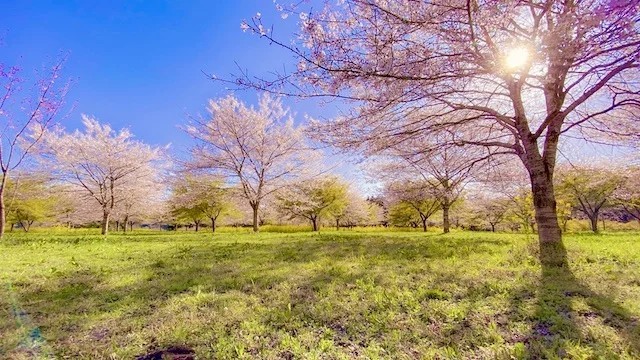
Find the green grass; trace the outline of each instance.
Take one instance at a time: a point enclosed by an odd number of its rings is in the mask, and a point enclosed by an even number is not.
[[[199,359],[422,359],[519,359],[523,358],[626,359],[640,358],[640,235],[636,233],[566,235],[571,270],[542,270],[536,256],[535,237],[522,235],[458,232],[450,234],[407,232],[324,231],[320,234],[223,232],[219,234],[184,232],[136,232],[127,236],[115,234],[105,239],[90,232],[63,231],[8,235],[0,246],[0,358],[42,358],[131,359],[154,350],[175,346],[192,347]]]

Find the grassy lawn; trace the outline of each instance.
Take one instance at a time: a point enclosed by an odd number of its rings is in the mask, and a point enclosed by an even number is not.
[[[0,358],[44,358],[129,359],[173,346],[192,348],[198,359],[420,359],[605,358],[640,359],[640,235],[636,233],[566,235],[571,269],[542,272],[536,257],[535,237],[523,235],[457,232],[450,234],[407,232],[402,233],[325,231],[319,234],[301,233],[217,233],[162,233],[140,232],[129,235],[110,235],[108,239],[84,233],[32,234],[9,234],[0,246]]]

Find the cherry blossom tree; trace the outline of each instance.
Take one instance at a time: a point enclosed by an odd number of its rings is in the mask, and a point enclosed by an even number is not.
[[[107,236],[112,213],[119,205],[132,196],[145,196],[130,190],[147,184],[157,178],[161,156],[161,149],[152,147],[134,139],[130,131],[124,129],[117,132],[108,125],[99,123],[96,119],[83,115],[84,132],[77,130],[71,134],[61,131],[49,133],[44,137],[43,150],[48,165],[57,179],[68,184],[80,192],[85,200],[94,201],[100,206],[102,214],[102,234]]]
[[[171,205],[177,214],[182,214],[187,218],[196,224],[196,229],[198,229],[202,218],[210,219],[212,232],[215,232],[217,220],[222,216],[229,213],[233,210],[233,205],[231,199],[231,190],[224,185],[224,181],[218,176],[214,176],[206,174],[188,174],[185,176],[174,180],[173,193],[171,200]]]
[[[467,184],[474,180],[475,175],[484,170],[490,155],[485,153],[479,148],[472,148],[456,146],[444,146],[439,142],[421,136],[398,143],[389,146],[377,160],[372,161],[369,170],[373,178],[384,181],[390,179],[397,179],[410,180],[421,179],[422,183],[435,199],[439,199],[443,222],[443,232],[448,233],[451,225],[450,216],[451,208],[459,199]]]
[[[441,208],[441,202],[439,198],[435,196],[431,190],[431,186],[423,181],[414,181],[406,180],[404,181],[398,181],[387,184],[385,191],[385,197],[391,205],[391,211],[400,204],[404,209],[408,208],[413,210],[418,215],[422,225],[423,231],[427,232],[427,220]],[[393,213],[389,215],[393,218]]]
[[[209,103],[210,118],[202,119],[195,119],[184,130],[198,142],[191,150],[192,158],[188,166],[193,169],[202,170],[230,178],[239,185],[241,196],[248,201],[253,213],[253,231],[259,231],[259,216],[260,206],[263,200],[285,186],[290,181],[302,175],[315,161],[317,154],[306,145],[303,133],[303,128],[295,126],[290,111],[284,108],[280,100],[264,93],[259,99],[259,105],[257,109],[247,106],[232,95]]]
[[[60,84],[60,75],[64,62],[63,58],[51,67],[43,71],[31,86],[26,85],[25,74],[19,66],[10,66],[0,61],[0,169],[0,239],[4,235],[6,224],[6,214],[5,195],[10,173],[19,168],[33,151],[44,135],[55,124],[63,106],[68,88],[68,83]]]
[[[417,139],[411,139],[392,147],[390,152],[396,157],[403,159],[409,166],[402,170],[398,168],[396,171],[422,178],[435,198],[439,199],[443,222],[443,232],[447,234],[450,230],[450,211],[452,207],[459,199],[466,185],[473,180],[475,173],[482,171],[487,159],[488,155],[483,153],[480,148],[474,148],[455,146],[442,146],[441,142],[435,142],[430,145]]]
[[[620,175],[620,171],[615,168],[591,165],[578,165],[566,169],[562,169],[559,173],[559,187],[565,192],[571,195],[576,201],[577,208],[590,220],[592,232],[598,232],[598,219],[601,212],[604,208],[613,204],[615,191],[624,183],[624,177]]]
[[[283,213],[293,218],[303,218],[311,221],[313,231],[319,231],[319,221],[320,217],[327,214],[331,214],[333,206],[336,210],[346,208],[346,196],[348,187],[335,176],[326,176],[300,181],[282,189],[276,196],[278,209]]]
[[[84,200],[84,193],[80,191],[76,187],[64,182],[59,182],[51,185],[53,194],[55,194],[54,218],[56,222],[64,224],[69,228],[75,225],[87,224],[98,220],[100,209],[96,202]]]
[[[489,224],[492,232],[496,232],[496,226],[504,221],[510,207],[511,200],[507,197],[503,195],[491,194],[478,194],[470,199],[475,217],[481,222]]]
[[[366,200],[351,188],[347,188],[343,201],[338,202],[329,208],[328,212],[330,216],[334,218],[337,231],[342,226],[352,227],[361,224],[368,225],[373,217],[375,210],[378,210],[378,206]]]
[[[307,12],[303,1],[293,10],[300,15],[300,33],[292,42],[276,38],[259,16],[244,22],[242,27],[291,52],[299,62],[293,71],[276,74],[275,78],[256,78],[244,73],[230,81],[242,88],[255,88],[299,96],[330,96],[354,101],[354,110],[332,121],[319,124],[317,134],[346,150],[374,152],[386,146],[417,135],[447,133],[455,134],[452,143],[463,146],[481,146],[495,153],[516,155],[528,172],[538,228],[541,261],[548,265],[566,264],[566,254],[557,217],[553,182],[560,139],[574,137],[606,142],[637,141],[640,131],[637,116],[640,100],[638,81],[640,64],[640,4],[636,1],[597,0],[577,1],[545,0],[506,1],[498,0],[442,0],[428,1],[346,0],[326,3],[320,11]]]
[[[137,176],[134,181],[128,181],[123,184],[119,192],[121,201],[117,203],[113,210],[112,218],[116,219],[116,230],[121,220],[123,232],[127,232],[127,225],[130,231],[133,230],[133,225],[149,219],[156,219],[161,217],[162,210],[162,204],[167,190],[160,176],[160,171],[150,171],[142,176]],[[153,164],[158,167],[158,163]]]

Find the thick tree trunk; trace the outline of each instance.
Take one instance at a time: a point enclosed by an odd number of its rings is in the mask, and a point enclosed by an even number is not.
[[[591,215],[590,214],[589,220],[590,218],[590,222],[591,230],[595,233],[597,233],[599,231],[598,226],[598,215],[599,214],[595,213]]]
[[[315,217],[311,219],[312,223],[312,227],[313,231],[318,231],[317,218],[316,219]]]
[[[215,233],[216,227],[216,218],[213,218],[212,216],[211,221],[212,233]]]
[[[200,222],[198,221],[194,222],[195,224],[195,231],[198,232],[199,230],[199,226]]]
[[[123,223],[123,232],[125,233],[127,232],[128,216],[125,216]]]
[[[540,259],[544,266],[562,266],[566,265],[566,250],[562,242],[562,235],[558,220],[556,209],[556,203],[553,184],[553,176],[544,170],[544,166],[541,161],[539,165],[529,170],[531,181],[535,214],[535,218],[538,230],[538,236],[540,251]]]
[[[101,230],[101,234],[104,235],[108,235],[109,225],[110,217],[110,213],[107,211],[103,211],[103,216]]]
[[[255,232],[259,232],[259,203],[254,203],[256,204],[251,204],[251,205],[253,212],[253,231]]]
[[[426,232],[427,232],[427,218],[422,218],[422,223],[423,231]]]
[[[447,203],[442,205],[443,215],[443,232],[445,233],[449,233],[450,231],[450,222],[449,213],[450,205],[451,204]]]

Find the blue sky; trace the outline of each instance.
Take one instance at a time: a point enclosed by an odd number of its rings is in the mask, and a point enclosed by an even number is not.
[[[18,64],[30,75],[34,70],[51,63],[63,53],[69,53],[64,75],[74,81],[67,100],[75,108],[61,123],[70,130],[80,126],[80,113],[92,115],[116,128],[129,127],[138,138],[152,144],[163,145],[171,142],[174,152],[181,154],[191,141],[178,129],[178,125],[186,123],[188,115],[205,114],[207,99],[228,95],[225,86],[207,79],[203,72],[224,76],[236,70],[236,62],[256,74],[265,73],[291,63],[291,56],[254,35],[241,32],[240,22],[261,11],[265,23],[273,23],[275,33],[287,39],[294,35],[297,18],[281,20],[271,0],[211,1],[3,1],[0,17],[1,60],[10,64]],[[331,112],[330,107],[320,108],[310,103],[288,99],[284,102],[297,113],[300,120],[306,112],[316,117]],[[252,92],[246,91],[236,94],[247,102],[255,103],[257,96]]]

